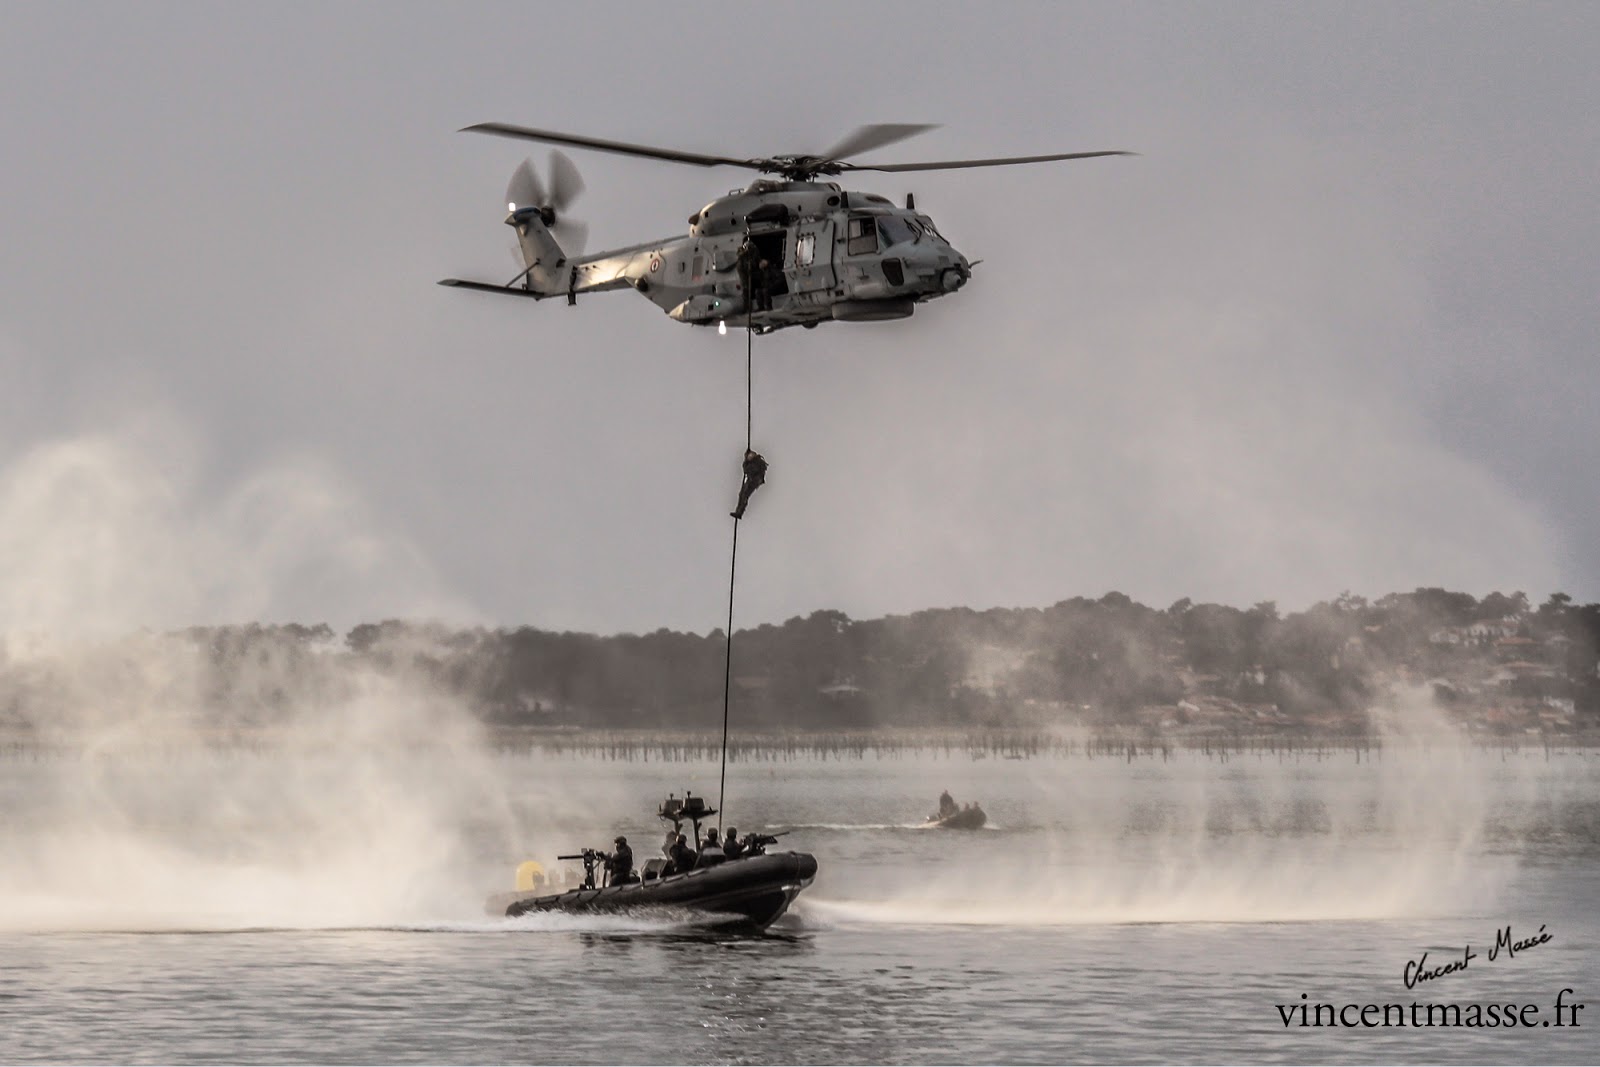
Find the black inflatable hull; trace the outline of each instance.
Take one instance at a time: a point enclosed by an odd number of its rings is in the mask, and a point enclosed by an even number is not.
[[[974,808],[959,811],[943,819],[928,819],[928,825],[937,828],[945,829],[972,830],[980,829],[985,825],[987,817],[981,809]]]
[[[515,917],[534,912],[601,913],[653,908],[678,908],[716,915],[764,928],[783,915],[799,892],[815,878],[818,863],[811,854],[788,852],[744,858],[651,881],[545,895],[529,893],[498,894],[488,900],[489,913]]]

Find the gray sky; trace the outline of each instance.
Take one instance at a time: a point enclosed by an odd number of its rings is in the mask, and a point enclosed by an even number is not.
[[[836,607],[858,618],[946,605],[1037,605],[1116,589],[1159,607],[1181,597],[1299,608],[1347,589],[1367,596],[1422,585],[1600,598],[1596,330],[1600,8],[1593,5],[617,5],[17,5],[0,40],[0,135],[5,151],[0,308],[0,617],[7,626],[154,625],[237,620],[352,622],[398,615],[589,630],[712,629],[723,621],[729,528],[743,438],[743,338],[678,325],[629,292],[540,305],[436,288],[435,279],[514,274],[500,196],[528,146],[453,132],[491,119],[738,156],[822,149],[862,122],[939,122],[943,127],[864,162],[1127,148],[1141,157],[944,174],[863,176],[851,186],[917,202],[980,268],[970,287],[902,322],[790,331],[756,341],[756,442],[773,467],[741,536],[741,625]],[[687,215],[749,176],[576,151],[592,250],[683,232]]]

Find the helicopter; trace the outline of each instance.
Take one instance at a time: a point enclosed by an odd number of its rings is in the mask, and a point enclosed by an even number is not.
[[[904,172],[988,167],[1133,154],[1121,150],[934,162],[873,164],[846,162],[848,157],[893,144],[935,127],[924,124],[863,125],[824,153],[748,158],[709,155],[491,122],[464,127],[469,132],[706,167],[737,167],[769,175],[715,199],[689,217],[690,233],[583,256],[587,226],[566,216],[584,184],[575,165],[557,148],[550,150],[549,183],[541,181],[529,158],[516,167],[507,188],[505,223],[515,230],[523,271],[503,285],[447,277],[441,285],[540,300],[564,296],[571,306],[580,294],[633,288],[680,323],[725,329],[730,320],[761,334],[796,325],[811,328],[828,321],[855,322],[899,319],[911,316],[917,304],[960,290],[971,278],[974,264],[953,248],[908,192],[903,208],[881,195],[847,190],[828,178],[851,172]]]

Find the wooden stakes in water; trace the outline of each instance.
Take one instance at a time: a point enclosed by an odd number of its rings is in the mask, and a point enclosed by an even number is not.
[[[1108,758],[1129,764],[1147,760],[1169,762],[1183,753],[1226,764],[1241,755],[1279,762],[1349,758],[1358,763],[1381,759],[1384,741],[1378,736],[1300,737],[1281,735],[1221,734],[1178,736],[1110,732],[1068,735],[1041,730],[952,731],[908,730],[901,731],[839,730],[786,733],[748,733],[728,740],[727,759],[734,762],[859,761],[912,758],[1018,760],[1076,758],[1095,759]],[[507,754],[542,752],[550,755],[621,762],[705,763],[721,759],[721,740],[717,734],[639,730],[537,731],[505,730],[493,734],[493,745]],[[1525,743],[1503,738],[1473,738],[1478,747],[1508,751],[1543,751],[1547,760],[1558,754],[1593,749],[1600,739],[1529,738]]]

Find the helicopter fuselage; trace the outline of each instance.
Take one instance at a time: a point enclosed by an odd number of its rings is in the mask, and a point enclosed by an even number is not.
[[[533,208],[514,211],[505,221],[517,230],[528,267],[517,295],[570,298],[610,289],[633,288],[681,323],[696,325],[730,323],[764,332],[796,325],[811,327],[823,321],[866,321],[908,317],[916,304],[958,290],[971,276],[971,264],[945,240],[928,217],[876,195],[842,190],[836,183],[763,179],[715,200],[690,218],[689,234],[567,260]]]

